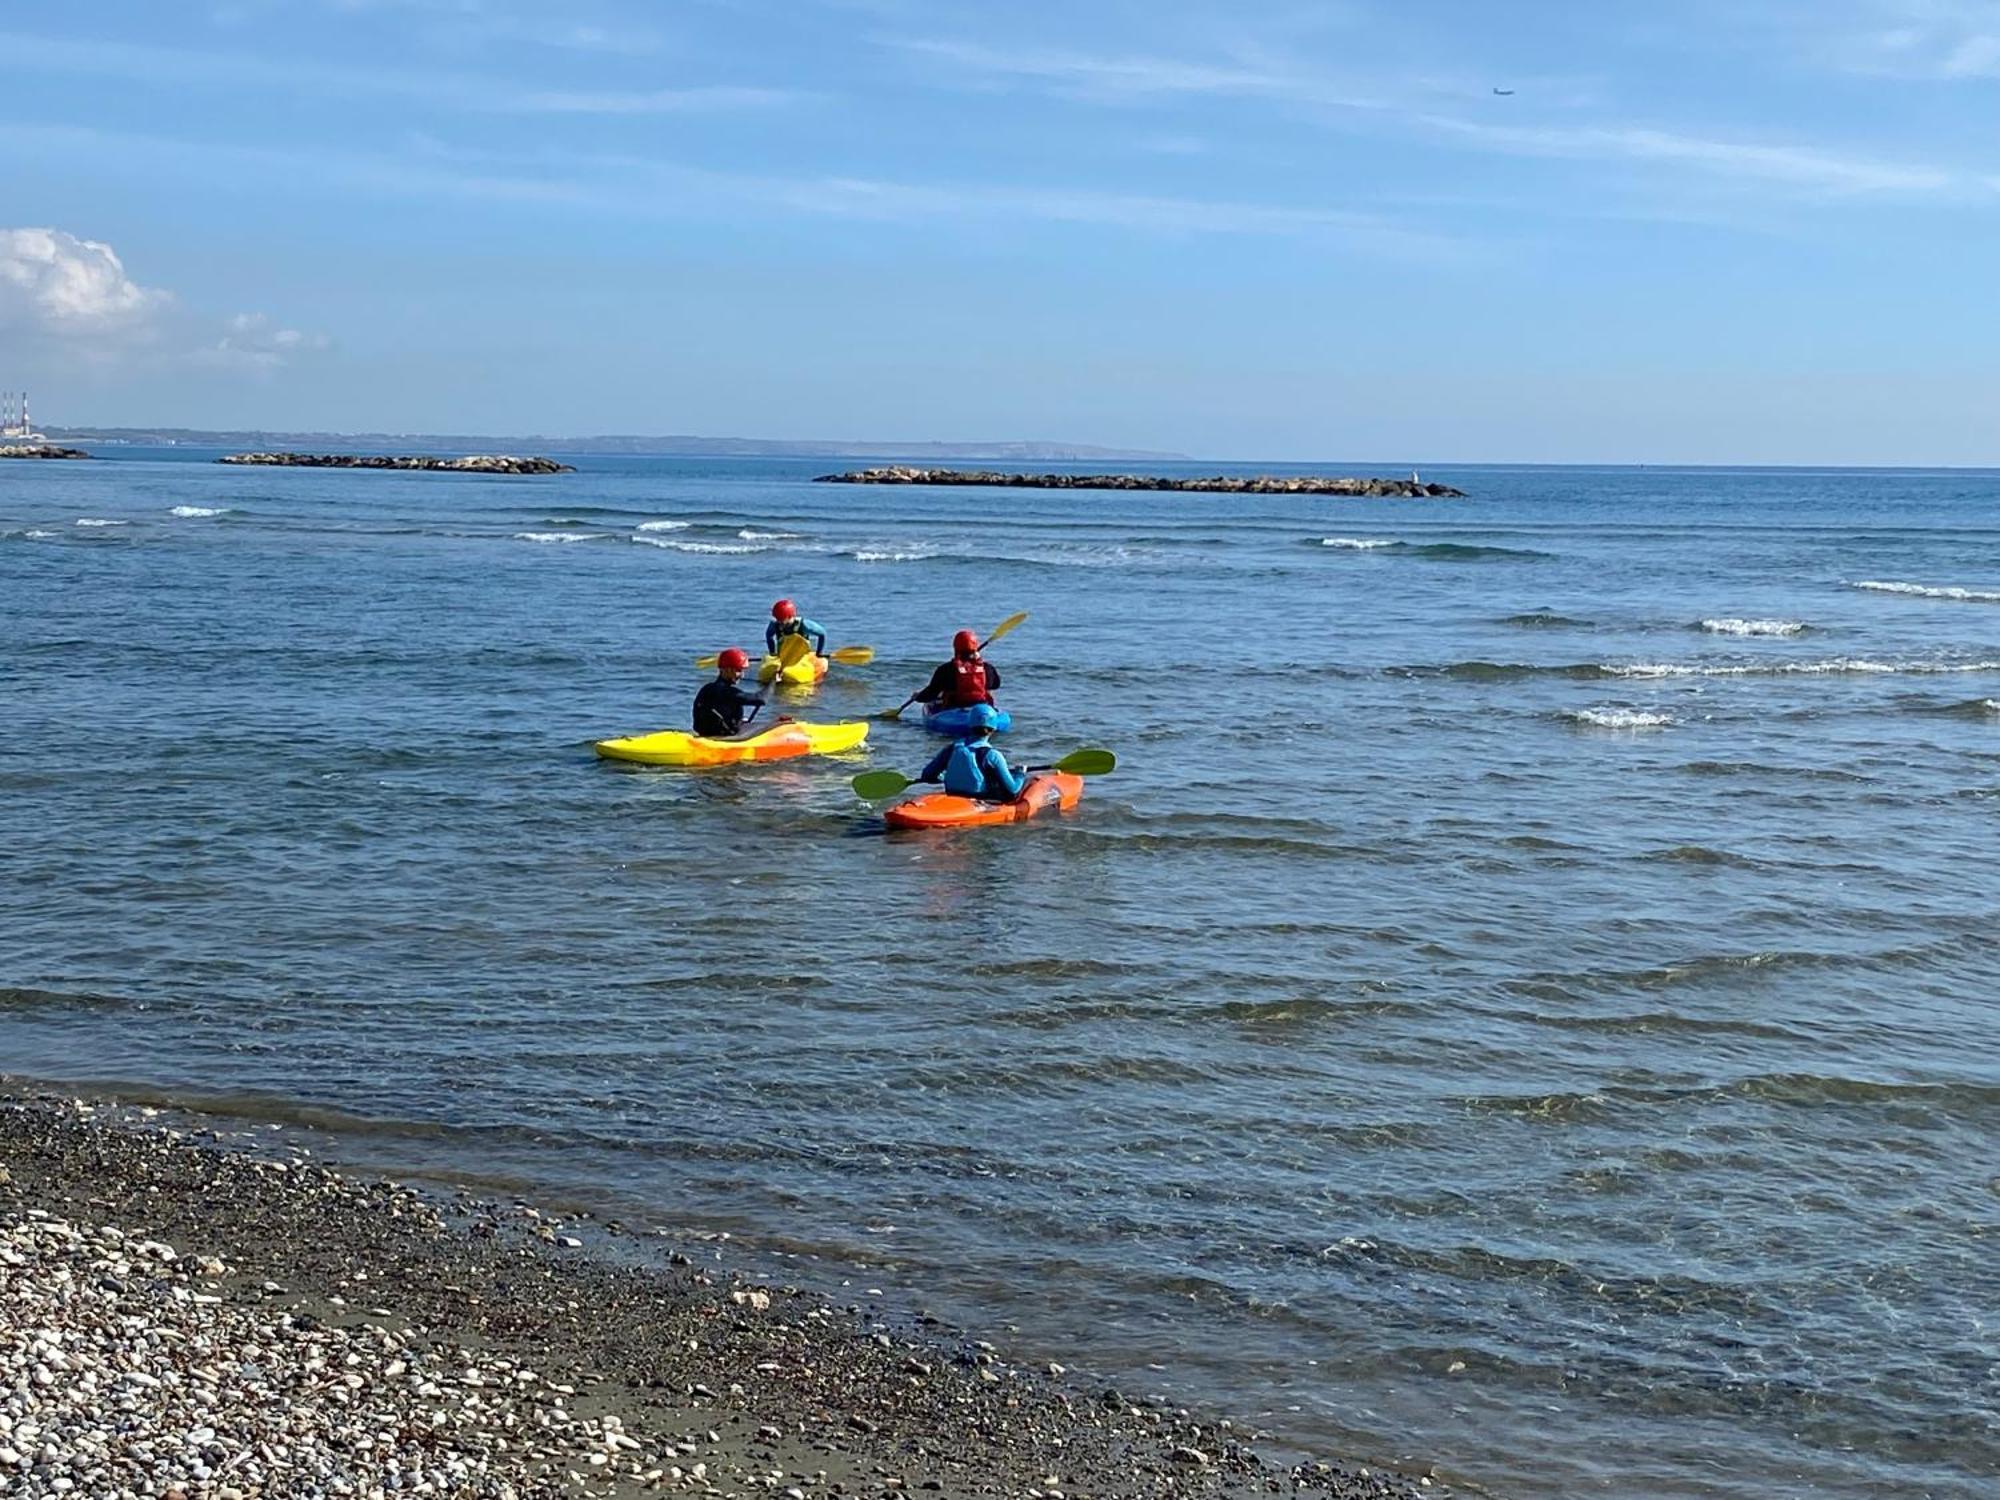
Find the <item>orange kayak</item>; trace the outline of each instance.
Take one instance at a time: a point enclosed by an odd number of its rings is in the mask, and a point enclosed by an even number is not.
[[[1020,798],[1010,802],[989,802],[940,792],[920,796],[888,807],[882,816],[890,827],[929,829],[1007,824],[1025,820],[1045,811],[1065,812],[1074,807],[1082,794],[1083,778],[1058,772],[1041,772],[1030,777]]]

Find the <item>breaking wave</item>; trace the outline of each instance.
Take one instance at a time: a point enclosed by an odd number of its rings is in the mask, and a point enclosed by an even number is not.
[[[801,533],[786,531],[769,531],[750,528],[742,528],[735,533],[738,538],[747,541],[767,541],[796,540],[801,538]]]
[[[853,560],[864,563],[876,563],[926,560],[941,555],[934,551],[920,548],[905,550],[883,549],[856,549],[847,553]]]
[[[771,550],[768,546],[752,544],[739,545],[678,540],[648,535],[633,535],[631,541],[684,553],[715,555],[747,555]]]
[[[686,530],[693,524],[686,521],[667,519],[657,519],[639,523],[634,530],[641,533],[652,532]]]
[[[86,517],[77,519],[74,523],[77,527],[90,528],[101,528],[120,527],[130,524],[127,520]]]
[[[210,507],[191,505],[177,505],[170,508],[169,515],[178,518],[209,518],[231,513],[229,507]]]
[[[513,539],[534,543],[571,543],[595,540],[599,534],[586,532],[565,531],[563,532],[523,532],[513,534]]]
[[[1809,628],[1805,622],[1782,619],[1723,617],[1699,620],[1697,628],[1710,633],[1743,637],[1787,637],[1802,634]]]
[[[1853,658],[1747,664],[1658,662],[1537,664],[1473,660],[1449,663],[1405,665],[1382,668],[1384,675],[1407,678],[1443,678],[1475,682],[1500,682],[1548,677],[1583,681],[1843,675],[1934,675],[2000,672],[2000,660],[1936,661],[1883,661]]]
[[[1677,722],[1671,715],[1659,712],[1618,708],[1597,708],[1565,712],[1563,717],[1580,726],[1613,729],[1635,729],[1668,727]]]
[[[1854,582],[1850,586],[1857,589],[1934,599],[1973,602],[2000,603],[2000,591],[1978,590],[1955,586],[1931,586],[1905,582],[1866,580]]]
[[[1321,538],[1319,544],[1323,547],[1353,550],[1371,550],[1395,547],[1401,544],[1391,540],[1338,537]]]

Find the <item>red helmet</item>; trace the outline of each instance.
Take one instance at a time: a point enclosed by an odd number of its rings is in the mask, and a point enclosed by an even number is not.
[[[794,603],[789,599],[781,599],[772,606],[771,613],[774,619],[781,621],[788,621],[797,617],[798,611]]]
[[[747,670],[749,658],[741,648],[731,647],[720,652],[717,659],[718,667],[722,669],[732,669],[740,672]]]
[[[969,630],[959,630],[953,638],[953,648],[955,655],[967,656],[977,653],[980,648],[980,642],[975,633]]]

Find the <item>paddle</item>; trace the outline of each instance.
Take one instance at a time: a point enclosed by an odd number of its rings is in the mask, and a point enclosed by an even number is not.
[[[1109,773],[1116,768],[1116,757],[1110,750],[1099,748],[1083,748],[1070,753],[1052,766],[1027,768],[1026,775],[1045,770],[1078,775],[1100,775]],[[882,769],[858,774],[850,781],[854,791],[865,800],[882,800],[895,795],[916,783],[913,779],[891,769]]]
[[[793,634],[781,638],[777,653],[781,668],[788,669],[807,659],[813,655],[810,641],[803,635]]]
[[[1009,616],[985,637],[981,647],[982,651],[1026,621],[1029,617],[1027,611],[1021,611]],[[874,717],[888,721],[898,720],[902,712],[917,700],[914,694],[900,705],[892,709],[878,712]]]

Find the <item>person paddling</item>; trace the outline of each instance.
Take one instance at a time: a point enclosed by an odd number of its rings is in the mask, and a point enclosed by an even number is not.
[[[970,706],[968,733],[942,750],[924,767],[917,780],[928,783],[941,783],[946,791],[959,796],[995,802],[1015,801],[1022,795],[1028,776],[1011,768],[1005,757],[990,741],[998,715],[988,702]]]
[[[959,630],[953,638],[953,659],[938,666],[925,687],[913,695],[909,701],[944,708],[970,707],[978,704],[992,705],[1001,680],[998,668],[983,658],[977,636],[971,630]]]
[[[815,655],[826,656],[827,634],[823,627],[802,615],[791,599],[781,599],[772,606],[770,621],[766,625],[765,635],[768,654],[777,655],[781,641],[788,636],[797,635],[806,637]]]
[[[744,650],[732,647],[721,652],[717,659],[718,675],[698,691],[693,704],[693,733],[704,738],[729,738],[742,732],[744,724],[764,705],[766,698],[746,691],[738,685],[750,662]]]

